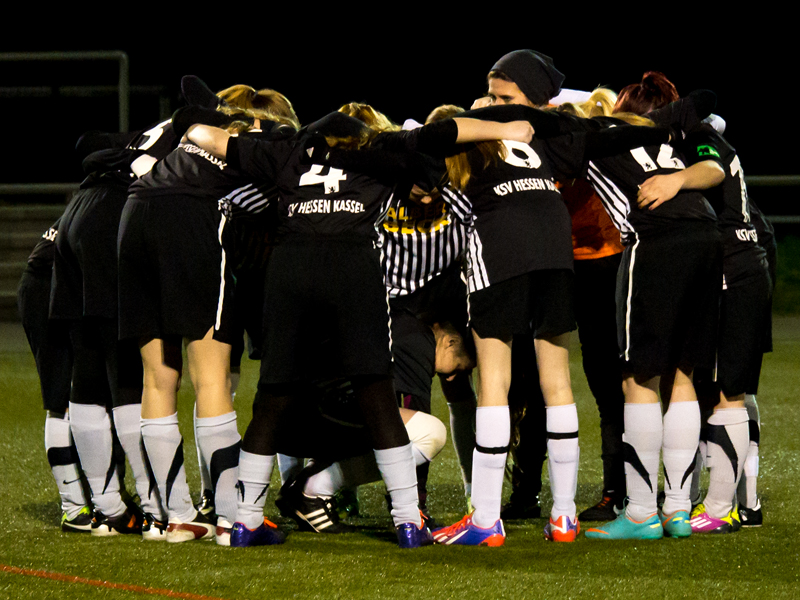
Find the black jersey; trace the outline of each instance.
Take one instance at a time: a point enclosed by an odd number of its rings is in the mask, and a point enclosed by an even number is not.
[[[259,140],[251,138],[231,138],[227,153],[228,159],[251,178],[274,183],[280,194],[278,209],[279,224],[277,234],[279,239],[289,236],[352,236],[377,242],[379,232],[377,225],[385,213],[393,191],[390,185],[371,176],[320,164],[311,164],[303,158],[308,135],[302,133],[287,140]]]
[[[573,261],[570,216],[555,183],[556,176],[570,177],[580,170],[584,151],[579,138],[567,135],[543,140],[536,138],[529,144],[503,140],[506,158],[483,170],[482,154],[470,152],[473,170],[464,197],[471,207],[472,222],[469,233],[467,278],[469,291],[475,292],[491,285],[534,270],[551,269],[572,269]]]
[[[652,176],[669,174],[685,169],[686,160],[672,145],[664,143],[659,145],[642,146],[610,156],[595,158],[588,163],[588,178],[600,197],[610,217],[621,233],[623,244],[630,244],[636,235],[646,235],[649,231],[661,230],[682,220],[714,221],[716,216],[710,204],[700,192],[689,190],[680,192],[671,200],[652,210],[638,208],[636,201],[639,186]],[[615,127],[621,124],[619,120],[611,118],[592,119],[608,127]]]
[[[32,251],[28,258],[25,271],[32,274],[45,274],[49,277],[52,271],[55,251],[55,241],[57,236],[61,218],[59,218],[48,230],[44,232],[41,238]]]
[[[725,171],[725,178],[720,185],[703,192],[716,212],[723,243],[724,258],[723,269],[724,273],[723,288],[736,285],[752,276],[762,274],[766,268],[766,251],[759,245],[758,232],[751,216],[751,207],[739,158],[734,148],[718,133],[709,126],[704,126],[686,136],[682,148],[690,164],[712,159],[718,160]]]
[[[159,160],[164,158],[175,148],[179,141],[178,137],[173,130],[171,119],[160,123],[149,129],[138,134],[133,140],[129,146],[130,149],[142,151]]]

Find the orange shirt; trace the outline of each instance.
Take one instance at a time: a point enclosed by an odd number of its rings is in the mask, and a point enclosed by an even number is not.
[[[595,193],[590,184],[584,180],[575,180],[572,185],[560,185],[560,189],[572,219],[572,233],[574,260],[598,259],[622,252],[623,248],[619,231],[614,225],[605,210],[600,199]]]

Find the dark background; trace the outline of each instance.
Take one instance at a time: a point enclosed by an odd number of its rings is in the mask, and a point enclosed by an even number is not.
[[[726,138],[738,149],[746,175],[796,174],[794,142],[800,129],[792,112],[797,51],[772,18],[768,29],[760,29],[758,15],[737,15],[736,27],[747,25],[748,35],[716,21],[676,24],[674,15],[662,15],[657,27],[651,17],[626,15],[623,20],[637,25],[623,25],[619,16],[580,14],[578,7],[564,6],[560,12],[574,12],[580,24],[553,29],[553,23],[565,23],[564,13],[555,21],[535,20],[532,9],[513,17],[492,15],[490,11],[445,22],[438,21],[379,24],[333,14],[302,23],[309,6],[299,3],[291,21],[239,14],[235,20],[239,30],[215,32],[189,27],[177,35],[158,25],[143,26],[130,22],[112,27],[93,27],[89,35],[75,35],[75,29],[48,36],[6,36],[0,43],[0,51],[123,50],[129,54],[131,86],[163,86],[171,98],[171,110],[180,106],[179,87],[181,75],[196,74],[216,90],[237,83],[277,89],[290,98],[303,124],[311,121],[349,101],[367,101],[399,123],[409,117],[421,121],[437,104],[454,103],[468,108],[473,99],[485,93],[485,76],[497,58],[514,49],[531,48],[552,56],[557,67],[566,75],[565,87],[588,90],[602,84],[615,90],[640,80],[644,70],[662,70],[683,94],[697,88],[713,89],[718,95],[717,111],[728,123]],[[117,130],[117,103],[115,95],[98,98],[48,97],[26,99],[2,96],[0,103],[6,118],[1,182],[78,181],[82,174],[71,150],[77,137],[88,129]],[[117,83],[117,65],[111,62],[0,64],[0,86],[62,86]],[[130,129],[143,129],[160,120],[157,96],[132,96]],[[750,195],[763,198],[765,213],[800,212],[786,200],[790,187],[779,191],[760,188]]]

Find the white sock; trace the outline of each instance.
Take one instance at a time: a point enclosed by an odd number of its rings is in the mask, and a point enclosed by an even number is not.
[[[195,445],[201,482],[201,489],[203,493],[213,491],[213,486],[208,466],[205,461],[199,445],[197,430],[197,406],[195,402],[193,410],[193,426],[195,437]]]
[[[623,436],[625,447],[625,463],[626,481],[629,500],[625,513],[633,520],[641,522],[657,512],[658,475],[663,431],[661,408],[660,403],[644,404],[626,403],[624,407],[624,420],[625,432]]]
[[[548,466],[553,502],[551,516],[555,518],[561,515],[568,515],[574,522],[576,514],[575,496],[577,489],[577,479],[579,462],[578,417],[575,403],[569,405],[546,407]]]
[[[215,509],[218,516],[231,524],[235,521],[237,510],[237,494],[236,487],[238,479],[237,469],[240,451],[241,439],[238,431],[235,411],[218,416],[205,418],[197,418],[195,422],[196,428],[197,444],[209,468],[210,476],[215,503]]]
[[[413,457],[412,446],[410,442],[403,446],[380,450],[374,450],[375,460],[392,502],[392,515],[395,526],[407,523],[420,524],[419,502],[417,488],[416,468]]]
[[[474,508],[473,521],[478,527],[491,528],[500,517],[503,481],[510,437],[510,415],[508,406],[490,406],[488,407],[478,407],[476,411],[476,446],[473,456],[472,493],[472,504]]]
[[[81,484],[77,450],[74,445],[71,433],[68,413],[62,416],[52,416],[48,413],[45,420],[44,438],[47,457],[60,495],[62,511],[67,514],[68,519],[74,519],[88,503]]]
[[[166,511],[162,508],[157,488],[151,488],[150,477],[146,466],[141,431],[141,404],[131,404],[114,407],[113,412],[114,426],[119,440],[124,450],[134,476],[137,491],[143,511],[152,515],[158,520],[163,522],[167,517]]]
[[[700,481],[702,473],[702,469],[705,463],[704,455],[706,450],[706,446],[705,442],[701,440],[696,455],[694,468],[691,477],[690,497],[692,505],[698,504],[700,501]]]
[[[281,484],[283,485],[291,478],[297,475],[304,467],[305,459],[281,454],[277,454],[277,461],[280,474]]]
[[[255,529],[263,523],[267,493],[275,461],[275,455],[262,455],[254,454],[241,450],[239,455],[238,480],[237,486],[238,494],[238,501],[235,521],[243,524],[250,529]]]
[[[452,440],[460,465],[466,496],[470,498],[472,485],[473,457],[475,446],[475,422],[476,406],[471,402],[458,402],[448,403],[450,415],[450,423]]]
[[[141,419],[141,428],[143,440],[149,462],[158,487],[159,495],[170,519],[177,519],[183,522],[190,522],[196,517],[196,511],[193,505],[186,479],[182,438],[179,430],[177,413],[166,417],[151,419]]]
[[[665,515],[671,515],[680,509],[691,513],[691,475],[694,469],[694,463],[699,443],[700,429],[700,415],[699,402],[672,402],[663,418],[663,459],[665,478],[665,500],[662,510]]]
[[[748,416],[746,408],[717,409],[708,420],[709,429],[708,444],[709,489],[703,503],[709,516],[717,518],[724,518],[732,509],[737,487],[743,471],[750,443],[749,435]]]
[[[749,423],[749,446],[746,458],[744,462],[744,470],[738,487],[737,494],[739,503],[748,508],[756,508],[758,501],[757,484],[758,480],[759,466],[760,422],[759,411],[755,395],[747,394],[745,398],[745,407],[748,411]]]
[[[105,406],[69,403],[70,426],[83,470],[92,491],[92,502],[95,508],[107,517],[114,517],[124,514],[126,507],[121,498],[119,482],[115,472],[116,468],[113,462],[111,420]]]

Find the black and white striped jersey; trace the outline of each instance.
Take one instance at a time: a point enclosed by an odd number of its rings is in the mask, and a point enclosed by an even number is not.
[[[387,290],[390,297],[402,296],[415,292],[454,263],[462,259],[466,248],[467,230],[464,221],[457,215],[457,211],[441,196],[429,205],[421,205],[408,200],[393,200],[386,213],[382,231],[383,260]]]
[[[616,227],[620,230],[624,244],[630,244],[636,236],[660,229],[681,220],[703,220],[714,221],[716,216],[710,204],[700,192],[689,190],[680,192],[671,200],[652,210],[638,208],[636,201],[639,186],[652,176],[670,174],[686,168],[686,159],[668,143],[658,145],[642,146],[608,156],[594,158],[588,162],[588,179],[603,202],[605,208]],[[616,127],[621,121],[611,118],[591,119],[608,127]]]
[[[682,145],[682,149],[691,165],[711,158],[719,160],[725,172],[725,179],[720,185],[703,191],[717,214],[718,226],[722,236],[724,256],[723,268],[725,288],[734,286],[754,275],[762,275],[766,268],[766,250],[759,245],[758,232],[754,221],[740,160],[734,148],[718,133],[707,124],[688,134]]]

